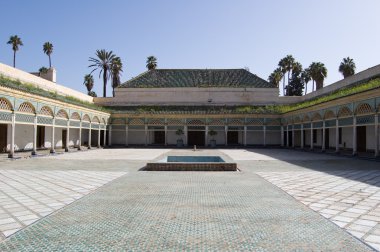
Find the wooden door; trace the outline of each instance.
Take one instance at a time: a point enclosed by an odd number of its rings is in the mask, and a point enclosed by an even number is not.
[[[227,134],[227,141],[228,145],[235,145],[239,144],[238,137],[238,131],[228,131]]]
[[[200,146],[204,146],[205,144],[205,132],[203,131],[189,131],[188,134],[188,145],[191,146],[195,145]]]
[[[154,144],[163,144],[161,145],[165,144],[165,131],[155,131],[154,134]]]
[[[67,147],[66,142],[67,144],[67,130],[62,130],[62,147],[66,149]]]
[[[0,153],[6,152],[7,140],[7,126],[9,125],[5,124],[0,124]]]
[[[366,126],[358,126],[357,129],[357,151],[360,152],[365,152],[366,150]]]
[[[37,126],[37,148],[44,148],[45,140],[45,126]]]

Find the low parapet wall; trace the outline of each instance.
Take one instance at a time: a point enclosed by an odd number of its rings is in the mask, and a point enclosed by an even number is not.
[[[60,95],[65,96],[71,96],[83,101],[93,103],[93,97],[87,95],[78,91],[71,89],[55,83],[26,72],[9,66],[4,64],[0,63],[0,75],[3,75],[5,77],[20,81],[20,82],[25,83],[31,84],[37,87],[51,92],[55,92]]]

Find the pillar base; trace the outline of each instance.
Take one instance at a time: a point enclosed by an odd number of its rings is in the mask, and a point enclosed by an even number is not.
[[[358,153],[357,152],[353,152],[352,155],[353,157],[358,156]]]
[[[9,153],[8,156],[8,158],[14,158],[14,154],[13,153]]]
[[[90,146],[88,146],[88,149],[92,149],[92,147]]]

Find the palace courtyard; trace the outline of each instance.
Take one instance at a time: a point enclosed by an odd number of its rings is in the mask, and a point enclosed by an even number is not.
[[[135,149],[131,148],[119,149],[110,148],[11,160],[0,157],[0,251],[118,251],[122,250],[137,251],[181,251],[185,250],[204,251],[208,250],[219,251],[366,251],[380,250],[380,167],[378,162],[332,155],[281,149],[200,149],[195,152],[190,149]],[[141,170],[147,162],[160,160],[167,155],[220,156],[226,161],[236,161],[240,172],[183,172],[145,171]]]

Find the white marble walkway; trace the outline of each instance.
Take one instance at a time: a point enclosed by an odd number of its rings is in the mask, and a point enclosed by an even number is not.
[[[321,172],[308,171],[304,172],[258,172],[257,174],[276,186],[280,188],[298,200],[334,223],[343,228],[356,237],[362,240],[378,250],[380,249],[380,171],[340,171],[325,173]]]
[[[105,184],[125,174],[124,172],[86,171],[79,170],[61,171],[54,171],[0,170],[0,241],[24,227],[57,210],[90,193]]]

